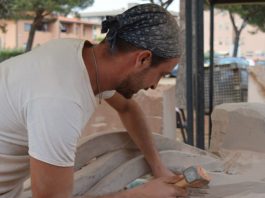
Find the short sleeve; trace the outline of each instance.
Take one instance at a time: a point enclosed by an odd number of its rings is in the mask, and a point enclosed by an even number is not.
[[[84,126],[85,122],[81,107],[76,103],[72,101],[63,99],[51,98],[39,98],[41,99],[36,99],[28,103],[26,109],[26,120],[28,133],[29,151],[29,155],[41,161],[54,165],[58,166],[69,167],[74,165],[76,146],[77,146],[77,142],[81,134],[82,129]]]
[[[104,99],[108,99],[112,97],[115,93],[117,91],[113,90],[109,90],[111,91],[106,91],[102,92],[102,98]],[[97,96],[98,96],[98,95],[97,94]]]

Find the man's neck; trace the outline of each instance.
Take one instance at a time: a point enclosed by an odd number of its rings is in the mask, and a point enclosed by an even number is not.
[[[100,91],[112,90],[116,87],[118,82],[119,76],[120,75],[118,71],[115,71],[113,67],[117,68],[115,64],[116,64],[112,57],[111,59],[108,54],[106,52],[104,48],[106,46],[102,45],[97,45],[93,46],[93,45],[88,42],[86,42],[83,49],[83,58],[90,80],[91,86],[95,95],[99,94],[99,88],[97,87],[100,87]],[[94,49],[94,54],[93,56],[92,45]],[[98,78],[97,80],[97,76],[98,74]]]

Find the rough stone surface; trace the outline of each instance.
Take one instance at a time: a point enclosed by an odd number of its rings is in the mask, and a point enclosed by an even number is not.
[[[138,150],[137,146],[133,143],[127,132],[115,132],[111,133],[103,133],[105,134],[100,133],[91,135],[81,140],[77,149],[75,163],[75,171],[86,165],[90,160],[94,158],[102,155],[106,153],[114,151],[120,149],[127,149]],[[180,142],[175,141],[169,138],[167,138],[158,134],[153,133],[153,137],[154,143],[157,149],[162,151],[163,150],[177,150],[187,152],[197,153],[201,155],[205,155],[208,153]]]
[[[249,74],[248,87],[248,102],[252,102],[265,103],[265,67],[259,66],[255,66],[257,67],[251,67],[247,70],[249,70]]]
[[[208,187],[204,189],[189,189],[190,193],[189,198],[265,198],[265,153],[264,138],[265,104],[239,103],[221,105],[216,108],[213,115],[213,138],[210,149],[222,157],[219,158],[207,152],[164,137],[158,134],[154,135],[154,141],[157,147],[163,150],[160,153],[162,160],[169,168],[175,171],[181,171],[185,167],[192,165],[202,165],[209,173],[212,179]],[[132,156],[128,153],[137,151],[136,147],[129,138],[128,134],[123,132],[118,133],[107,133],[103,135],[97,134],[91,137],[86,137],[80,142],[80,146],[77,153],[77,161],[79,160],[79,168],[75,173],[75,194],[80,195],[87,191],[93,194],[103,194],[120,190],[133,180],[151,171],[149,169],[142,155]],[[32,198],[30,190],[26,190],[21,198]]]
[[[77,171],[74,176],[74,191],[73,196],[82,195],[89,189],[97,183],[104,177],[107,175],[122,164],[131,159],[139,154],[139,152],[131,151],[123,149],[119,149],[119,150],[108,153],[91,161],[88,165]]]
[[[134,180],[146,174],[150,173],[150,169],[142,155],[131,160],[129,160],[113,171],[94,186],[87,192],[87,195],[92,195],[97,196],[111,193],[116,192],[121,190],[128,184]],[[184,169],[190,166],[195,165],[201,165],[206,168],[208,164],[214,163],[217,168],[220,163],[217,159],[211,157],[194,154],[185,153],[177,151],[161,151],[160,154],[162,160],[167,167],[175,172],[180,172]]]
[[[264,139],[265,141],[265,104],[251,103],[236,103],[234,104],[225,104],[217,106],[214,111],[212,115],[213,128],[212,131],[212,139],[210,147],[210,151],[216,153],[220,153],[221,150],[224,149],[246,150],[260,152],[265,152]]]
[[[138,103],[141,107],[146,116],[146,118],[152,132],[158,133],[170,138],[175,139],[176,137],[176,126],[175,103],[175,83],[174,79],[162,79],[158,86],[155,90],[141,91],[136,95],[135,94],[134,98]],[[93,133],[106,132],[121,131],[125,129],[120,120],[118,115],[116,111],[110,107],[107,103],[103,101],[101,105],[97,108],[92,117],[87,124],[83,133],[83,137]]]
[[[191,165],[202,165],[209,173],[212,179],[208,187],[204,189],[189,189],[191,198],[236,198],[240,197],[247,198],[265,198],[265,153],[242,149],[226,148],[222,148],[222,152],[221,159],[207,152],[178,142],[173,143],[174,141],[156,134],[155,137],[160,137],[154,141],[163,146],[165,150],[160,152],[162,160],[171,170],[180,172],[185,168]],[[91,138],[83,140],[80,145],[83,149],[79,150],[85,157],[86,163],[82,165],[84,167],[75,172],[75,186],[74,197],[82,198],[84,193],[93,194],[104,194],[110,192],[115,192],[120,190],[133,180],[142,176],[150,172],[149,167],[142,156],[137,152],[135,145],[127,141],[128,137],[127,133],[122,132],[115,134],[104,134],[102,139],[99,134]],[[100,143],[94,140],[100,140],[106,149],[99,150],[86,158],[92,147],[87,146],[90,144],[95,147],[103,147],[94,143]],[[27,189],[21,198],[31,198],[31,192]],[[251,111],[246,114],[254,118],[258,111]],[[236,138],[238,142],[244,141],[245,136],[242,135]],[[234,117],[240,117],[241,114],[235,114]],[[239,108],[228,108],[231,111]],[[113,144],[107,145],[112,142],[115,143],[113,148]],[[263,112],[261,107],[258,112]],[[242,130],[239,127],[234,130]],[[110,148],[115,150],[106,151]],[[222,116],[227,116],[224,112]],[[251,143],[255,145],[255,142],[248,142]],[[260,118],[259,114],[256,118]],[[217,124],[214,121],[213,125]]]

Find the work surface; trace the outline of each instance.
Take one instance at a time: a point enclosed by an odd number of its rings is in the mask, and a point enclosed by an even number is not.
[[[198,190],[193,192],[191,197],[220,198],[265,198],[265,156],[264,154],[246,151],[227,151],[227,157],[221,161],[223,162],[223,168],[209,173],[212,179],[208,189]]]
[[[155,143],[160,152],[162,160],[172,171],[180,171],[192,165],[202,165],[209,173],[212,178],[208,189],[193,189],[190,198],[204,197],[209,198],[265,198],[265,155],[261,153],[256,153],[248,151],[228,151],[224,154],[226,158],[220,158],[208,152],[197,149],[188,145],[165,138],[159,135],[154,135]],[[146,174],[150,173],[150,170],[141,154],[137,150],[135,146],[129,138],[127,133],[122,132],[118,133],[113,133],[99,134],[81,142],[77,152],[77,157],[75,167],[75,174],[74,195],[78,196],[86,194],[93,195],[97,195],[106,194],[122,190],[125,186],[136,179],[141,177]],[[25,191],[22,197],[27,198],[31,197],[29,182],[25,187]],[[87,154],[86,150],[93,150],[93,152]]]

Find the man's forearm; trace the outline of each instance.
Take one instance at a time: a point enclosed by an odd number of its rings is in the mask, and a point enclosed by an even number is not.
[[[156,149],[152,139],[152,135],[150,129],[147,124],[144,114],[139,106],[136,102],[132,101],[131,101],[127,111],[123,112],[119,114],[124,125],[128,131],[128,132],[130,136],[143,153],[151,168],[154,174],[159,171],[162,165],[159,154]]]

